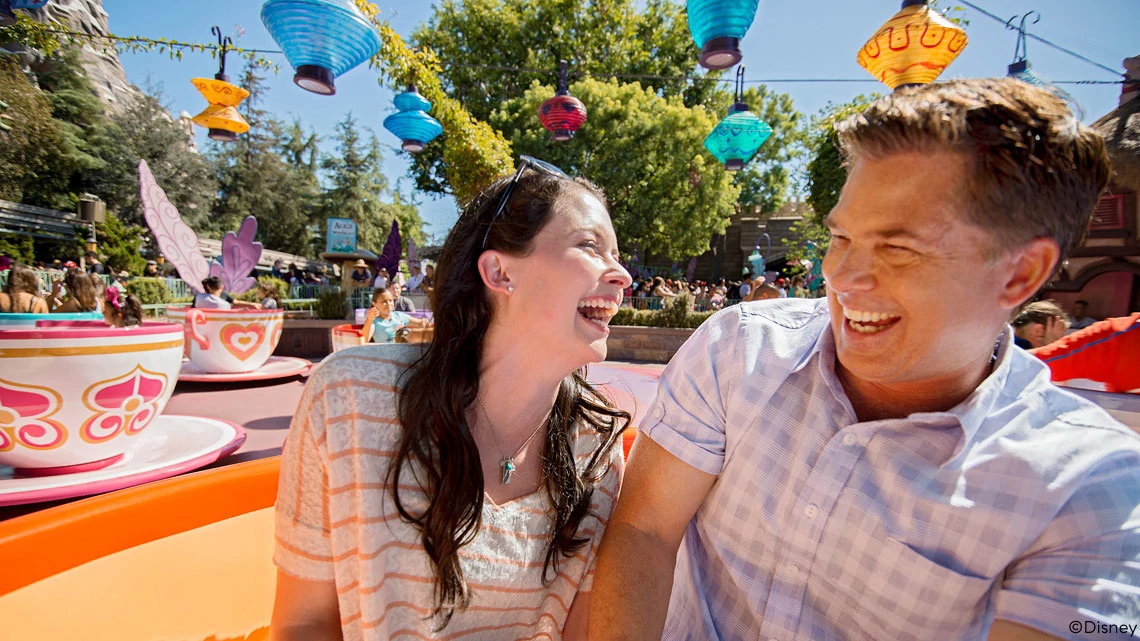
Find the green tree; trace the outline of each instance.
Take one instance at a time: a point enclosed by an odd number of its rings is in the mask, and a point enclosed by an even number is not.
[[[64,189],[67,181],[59,176],[60,165],[66,154],[60,123],[51,117],[52,107],[50,101],[21,70],[14,57],[0,56],[0,100],[9,105],[5,113],[10,130],[0,134],[0,199],[50,206],[57,203],[44,201],[40,194],[46,192],[50,194],[54,184]]]
[[[243,103],[243,114],[251,129],[232,143],[215,143],[212,147],[219,195],[213,206],[215,224],[223,231],[235,230],[244,218],[253,215],[258,221],[258,237],[266,248],[301,255],[310,255],[308,224],[318,187],[316,179],[309,168],[292,166],[289,162],[289,145],[297,144],[283,124],[262,107],[267,91],[259,65],[249,64],[243,73],[239,84],[251,94]],[[311,138],[312,154],[316,153],[315,138]],[[300,131],[299,121],[293,125]]]
[[[357,246],[378,253],[384,246],[393,220],[399,220],[402,239],[413,238],[418,245],[422,245],[423,237],[422,224],[415,206],[403,202],[390,189],[382,170],[382,147],[373,133],[366,142],[361,139],[357,122],[351,113],[336,125],[336,153],[325,155],[320,162],[328,186],[322,193],[314,222],[320,230],[321,237],[315,240],[323,250],[324,220],[329,217],[348,218],[357,222]]]
[[[112,118],[108,134],[109,142],[104,158],[107,166],[95,176],[92,192],[104,198],[108,206],[124,223],[145,226],[138,177],[138,161],[145,159],[159,184],[186,223],[198,232],[207,235],[217,231],[209,213],[217,191],[210,161],[190,148],[191,134],[174,121],[162,103],[161,88],[149,87]]]
[[[682,6],[668,0],[446,0],[436,4],[432,17],[412,37],[418,46],[432,50],[448,63],[440,74],[447,95],[461,102],[474,118],[486,121],[507,100],[518,98],[537,81],[550,86],[561,59],[572,62],[571,73],[627,74],[640,75],[642,85],[666,96],[683,96],[686,105],[704,104],[718,91],[714,82],[687,82],[676,78],[693,74],[699,52],[692,40]],[[412,173],[420,190],[439,193],[448,190],[442,154],[430,147],[414,157]]]
[[[146,260],[140,253],[141,246],[148,233],[147,229],[136,225],[126,224],[113,214],[108,212],[104,223],[96,224],[96,238],[98,242],[98,253],[104,263],[117,271],[125,270],[138,277],[145,270]],[[81,232],[78,238],[81,242],[88,233],[77,226],[77,231]],[[77,253],[82,247],[77,247]]]
[[[553,90],[536,82],[521,97],[506,102],[490,121],[514,141],[517,151],[548,159],[574,174],[588,177],[606,190],[617,235],[624,248],[636,245],[643,253],[662,254],[677,260],[704,253],[712,236],[725,231],[740,193],[730,173],[702,147],[703,139],[716,124],[718,115],[702,107],[688,108],[680,96],[663,97],[651,88],[590,78],[571,84],[571,92],[590,105],[590,122],[568,143],[550,144],[549,134],[539,123],[537,109]]]

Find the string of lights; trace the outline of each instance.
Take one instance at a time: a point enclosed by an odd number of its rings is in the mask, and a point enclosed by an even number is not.
[[[63,29],[47,29],[50,33],[80,39],[113,41],[131,45],[136,44],[199,52],[209,52],[214,56],[219,48],[217,44],[197,43],[137,36],[124,36],[91,34]],[[663,81],[713,82],[730,84],[736,81],[731,78],[686,75],[670,76],[653,74],[611,73],[569,71],[571,77],[589,77]],[[814,84],[835,83],[879,84],[876,78],[756,78],[743,80],[743,84]],[[444,67],[453,67],[545,75],[557,73],[552,70],[503,65],[446,63]],[[1107,85],[1120,84],[1123,80],[1056,80],[1052,84],[1085,85]],[[267,49],[230,47],[230,51],[239,54],[262,55],[284,55],[284,51]]]

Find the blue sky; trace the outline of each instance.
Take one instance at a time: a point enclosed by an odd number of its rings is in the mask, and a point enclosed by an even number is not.
[[[758,15],[742,46],[747,78],[871,78],[855,61],[858,48],[899,6],[898,0],[817,0],[813,2],[762,0]],[[976,5],[1006,19],[1036,9],[1042,17],[1030,32],[1120,71],[1122,58],[1140,54],[1140,41],[1134,28],[1140,24],[1140,0],[970,0]],[[269,77],[266,107],[284,119],[296,116],[325,139],[323,148],[331,150],[333,125],[351,111],[361,125],[372,128],[387,147],[385,170],[393,184],[401,181],[402,192],[413,196],[405,158],[397,154],[399,141],[382,127],[382,120],[391,110],[392,91],[379,86],[376,73],[362,65],[337,79],[337,96],[327,97],[309,93],[294,85],[289,65],[281,55],[279,73]],[[248,0],[214,3],[167,0],[103,0],[112,33],[210,43],[210,27],[216,24],[229,33],[239,24],[246,31],[238,46],[278,50],[259,19],[261,2]],[[121,55],[129,80],[142,86],[147,80],[161,84],[171,111],[197,113],[205,104],[188,80],[196,76],[213,76],[217,63],[207,54],[187,54],[182,61],[173,61],[160,53]],[[1013,57],[1016,34],[995,21],[967,8],[969,46],[942,77],[1002,76]],[[830,101],[842,102],[858,94],[887,90],[873,80],[866,83],[769,83],[772,88],[791,95],[798,111],[812,115]],[[1115,80],[1114,75],[1030,39],[1027,54],[1037,72],[1053,80]],[[1063,85],[1079,102],[1089,123],[1116,107],[1119,85]],[[409,38],[416,26],[430,18],[432,3],[412,0],[377,4],[398,32]],[[458,217],[453,199],[416,195],[428,233],[442,237]],[[238,74],[240,58],[229,62],[231,76]],[[205,130],[199,130],[199,146],[206,144]]]

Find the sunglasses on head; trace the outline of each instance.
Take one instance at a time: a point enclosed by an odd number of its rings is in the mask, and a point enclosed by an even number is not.
[[[505,209],[515,188],[524,172],[529,168],[534,169],[555,177],[571,180],[573,179],[561,169],[551,164],[527,155],[520,155],[520,161],[518,169],[512,180],[501,196],[496,209],[487,226],[481,246],[481,251],[486,249],[486,244],[491,227]]]

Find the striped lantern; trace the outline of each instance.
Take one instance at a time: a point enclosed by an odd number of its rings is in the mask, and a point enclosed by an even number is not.
[[[561,60],[559,86],[556,95],[543,102],[538,113],[540,121],[544,128],[552,132],[551,142],[567,141],[571,139],[576,131],[587,121],[587,109],[581,101],[569,94],[568,87],[567,62]]]
[[[394,103],[398,112],[387,117],[383,123],[384,127],[402,140],[402,149],[411,153],[419,153],[423,151],[427,143],[441,134],[443,129],[439,122],[426,113],[431,109],[431,102],[418,93],[414,85],[409,85],[407,91],[394,97]]]
[[[262,7],[261,18],[274,40],[284,51],[295,71],[294,82],[305,90],[324,95],[335,95],[335,78],[377,54],[382,45],[379,33],[352,0],[267,0]]]
[[[932,83],[967,45],[966,32],[927,6],[927,0],[903,0],[901,10],[881,27],[860,50],[857,57],[857,63],[882,82],[893,89],[905,86]]]
[[[687,0],[688,21],[691,33],[696,43],[701,49],[699,63],[708,69],[721,70],[730,68],[739,62],[742,57],[739,46],[754,20],[758,5],[758,0]]]

